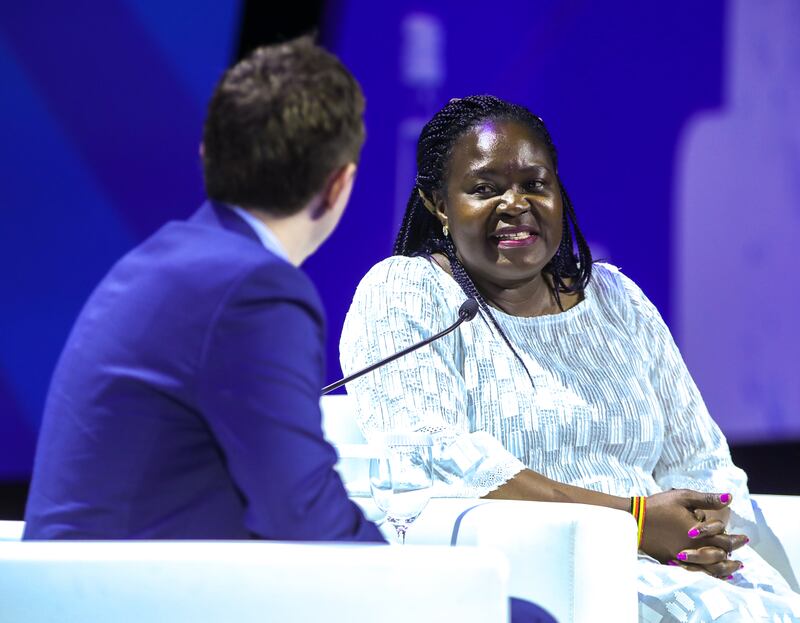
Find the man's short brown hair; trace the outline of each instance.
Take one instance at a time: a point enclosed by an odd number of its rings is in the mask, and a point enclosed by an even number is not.
[[[260,209],[275,215],[290,215],[296,213],[317,193],[322,190],[329,174],[349,162],[357,162],[364,139],[363,111],[364,100],[359,84],[337,58],[317,45],[307,36],[286,43],[261,47],[226,71],[212,95],[204,128],[204,176],[207,195],[214,200],[250,208]]]

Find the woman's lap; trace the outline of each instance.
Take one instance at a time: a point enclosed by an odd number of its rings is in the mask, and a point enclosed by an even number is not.
[[[736,551],[735,558],[744,564],[742,571],[735,573],[732,580],[720,580],[699,572],[692,572],[676,566],[662,565],[647,556],[640,556],[638,585],[640,622],[649,623],[665,623],[677,621],[682,623],[744,621],[800,621],[800,595],[793,592],[780,574],[763,560],[752,548],[746,547]]]

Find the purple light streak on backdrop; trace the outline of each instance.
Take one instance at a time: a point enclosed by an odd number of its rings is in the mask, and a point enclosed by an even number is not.
[[[796,271],[796,247],[800,234],[800,6],[795,0],[778,0],[759,4],[740,0],[732,1],[727,40],[728,63],[725,78],[725,103],[720,111],[696,117],[686,128],[677,158],[675,218],[675,293],[680,342],[685,356],[712,414],[732,440],[745,441],[800,437],[800,323],[800,283]]]
[[[53,2],[47,8],[47,17],[43,18],[42,8],[36,4],[17,3],[12,18],[0,20],[0,32],[55,117],[132,231],[140,238],[149,234],[169,219],[186,216],[203,198],[197,151],[200,140],[204,106],[187,92],[145,29],[122,1],[93,2],[91,12],[76,12],[72,4]]]
[[[68,331],[84,299],[113,262],[167,219],[189,215],[203,198],[198,149],[206,101],[216,80],[230,61],[238,36],[238,2],[163,3],[158,0],[116,0],[68,3],[53,0],[34,3],[3,3],[0,7],[0,71],[4,88],[0,121],[0,169],[3,173],[4,224],[0,230],[0,265],[3,287],[0,305],[0,480],[28,477],[32,461],[33,447],[49,378]]]
[[[121,252],[134,244],[135,238],[128,232],[92,175],[83,165],[76,149],[50,111],[49,103],[40,96],[0,40],[0,71],[6,84],[12,84],[14,96],[3,103],[6,114],[0,116],[0,162],[7,163],[3,170],[14,172],[3,186],[7,219],[0,231],[0,254],[4,288],[0,306],[0,368],[5,379],[5,391],[11,394],[2,412],[4,419],[21,418],[30,429],[37,427],[47,381],[57,354],[76,312],[89,290]]]

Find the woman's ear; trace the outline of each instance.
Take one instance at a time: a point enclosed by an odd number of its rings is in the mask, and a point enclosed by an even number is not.
[[[433,191],[431,197],[429,197],[420,189],[417,190],[425,208],[444,225],[447,223],[447,216],[444,207],[444,203],[443,199],[438,191]]]
[[[433,191],[432,196],[433,214],[440,222],[443,226],[447,226],[448,218],[446,211],[444,198],[439,191]]]
[[[432,215],[436,216],[436,209],[432,200],[428,198],[422,189],[418,188],[417,189],[418,194],[424,206]]]

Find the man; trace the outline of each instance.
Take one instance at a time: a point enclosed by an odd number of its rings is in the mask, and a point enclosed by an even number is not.
[[[324,315],[316,290],[298,267],[332,233],[348,201],[363,140],[363,97],[357,82],[338,60],[306,38],[258,50],[224,74],[212,97],[204,129],[203,160],[208,201],[187,221],[168,224],[118,262],[93,293],[74,326],[54,374],[46,404],[26,514],[25,539],[203,539],[384,540],[348,498],[333,467],[337,454],[322,438],[319,398],[323,380]]]
[[[78,318],[56,368],[47,399],[25,519],[25,539],[243,539],[383,541],[381,534],[349,499],[335,470],[336,453],[322,436],[319,400],[323,379],[324,313],[313,285],[297,267],[334,231],[349,198],[364,137],[363,97],[356,81],[336,58],[306,38],[260,49],[226,72],[211,98],[203,139],[204,179],[209,200],[187,221],[168,224],[118,262],[93,293]],[[511,600],[512,622],[553,620],[532,603]]]

